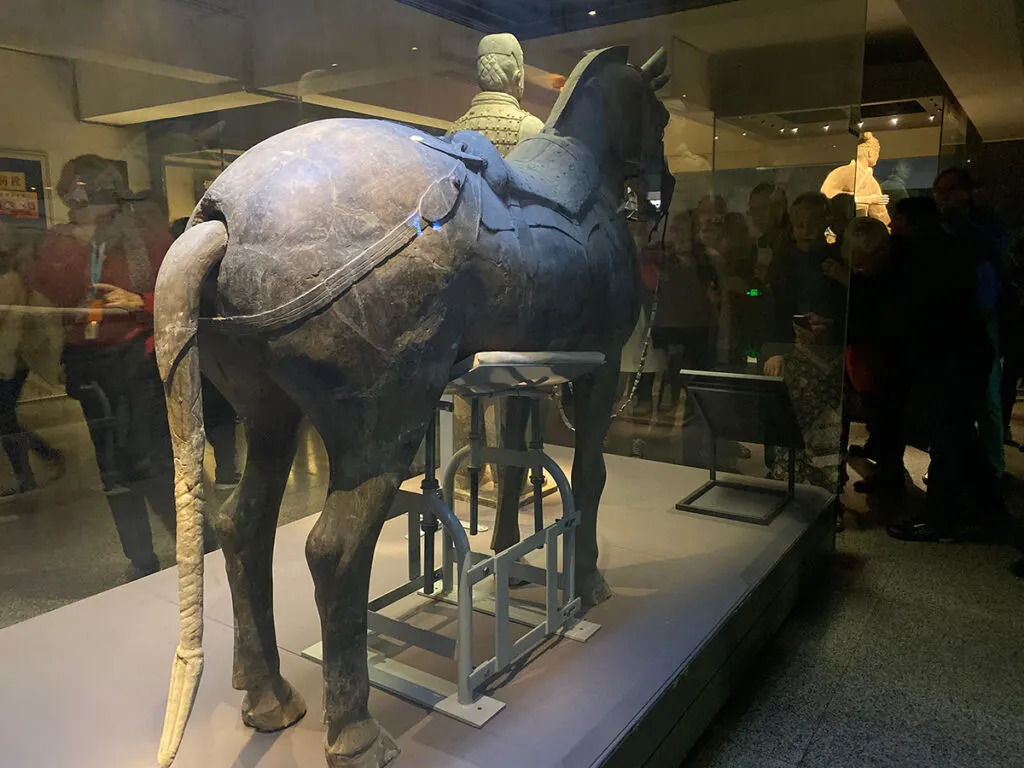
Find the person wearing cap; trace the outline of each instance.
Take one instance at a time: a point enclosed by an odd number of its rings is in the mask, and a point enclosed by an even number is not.
[[[132,208],[133,199],[121,164],[92,154],[74,158],[64,166],[55,190],[69,209],[69,222],[51,228],[41,245],[32,272],[32,285],[56,307],[66,309],[63,361],[68,395],[80,403],[95,448],[98,467],[123,550],[131,565],[132,577],[158,570],[146,505],[148,499],[169,530],[173,530],[173,489],[169,475],[160,476],[152,460],[165,441],[166,425],[160,424],[159,383],[153,345],[153,306],[156,275],[163,258],[172,241],[166,228],[155,227]]]

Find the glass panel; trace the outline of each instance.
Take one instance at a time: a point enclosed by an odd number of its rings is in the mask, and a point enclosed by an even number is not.
[[[839,486],[844,338],[849,268],[835,243],[854,213],[852,198],[828,201],[819,195],[830,172],[849,166],[850,193],[869,184],[856,164],[861,83],[865,3],[731,3],[685,12],[673,46],[675,79],[664,99],[672,114],[665,147],[678,186],[669,219],[668,247],[657,283],[623,356],[622,409],[613,421],[607,447],[612,452],[706,468],[715,448],[719,470],[760,478],[787,478],[787,451],[735,436],[743,432],[764,437],[764,423],[721,425],[721,431],[737,433],[713,443],[694,397],[686,395],[686,369],[757,376],[782,374],[807,449],[799,451],[796,479],[835,492]],[[757,410],[746,410],[737,392],[734,407],[758,423]],[[646,364],[641,374],[635,374],[642,356]],[[929,154],[934,164],[937,139]],[[794,344],[801,333],[808,343]]]
[[[939,171],[952,167],[964,167],[968,160],[966,155],[967,133],[967,117],[959,107],[947,99],[941,117],[942,121],[941,145],[939,163]]]
[[[210,186],[247,151],[267,138],[312,121],[342,117],[396,121],[432,135],[444,134],[478,96],[477,28],[399,2],[103,0],[95,3],[39,3],[17,8],[18,24],[0,29],[0,95],[7,106],[0,121],[0,268],[8,330],[0,363],[0,405],[8,463],[0,479],[0,557],[4,561],[0,624],[10,624],[174,563],[174,523],[167,419],[151,341],[154,280],[163,257]],[[664,149],[677,188],[668,215],[665,245],[635,226],[645,274],[645,305],[622,359],[620,382],[607,451],[706,467],[709,440],[682,390],[681,367],[717,371],[760,371],[775,351],[770,343],[793,344],[792,316],[815,309],[801,297],[769,309],[769,250],[784,233],[795,198],[818,189],[829,170],[854,160],[851,106],[860,100],[865,4],[854,0],[749,0],[651,16],[652,9],[671,11],[680,4],[645,4],[637,19],[599,15],[625,4],[595,3],[595,17],[523,22],[525,58],[522,108],[544,121],[569,74],[585,52],[608,45],[629,45],[635,63],[665,45],[674,79],[659,93],[670,114]],[[236,412],[207,379],[203,391],[208,445],[206,473],[213,507],[234,489],[249,450]],[[302,430],[279,522],[317,511],[330,474],[321,438],[309,427]],[[769,469],[763,448],[723,441],[724,467],[762,476]],[[549,408],[549,439],[571,445],[572,397],[565,392],[565,409]],[[750,200],[755,188],[771,191],[767,213]],[[843,311],[834,309],[829,339],[840,339]],[[842,383],[827,360],[829,397]],[[943,117],[943,148],[957,142]],[[501,428],[490,418],[492,440]]]
[[[897,202],[905,197],[930,195],[933,180],[938,171],[941,160],[939,148],[944,117],[943,97],[925,97],[920,99],[862,105],[863,131],[871,131],[880,142],[880,158],[874,172],[883,192],[889,196],[888,210],[890,217]]]

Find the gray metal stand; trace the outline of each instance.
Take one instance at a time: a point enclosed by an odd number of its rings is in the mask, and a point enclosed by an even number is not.
[[[767,525],[795,498],[795,450],[789,450],[787,487],[783,489],[749,483],[719,480],[717,476],[717,438],[712,434],[711,442],[709,480],[675,505],[677,510],[741,521]],[[716,488],[723,488],[775,498],[774,504],[764,509],[759,515],[746,512],[722,510],[707,506],[702,506],[698,503],[701,498]]]
[[[472,386],[460,386],[463,380],[457,376],[450,389],[471,401],[470,443],[455,453],[444,470],[443,493],[436,476],[436,413],[426,435],[426,468],[421,487],[426,509],[408,512],[409,582],[369,602],[368,631],[457,660],[457,681],[452,682],[421,671],[374,651],[368,653],[369,678],[375,686],[479,728],[505,707],[502,702],[478,692],[486,682],[531,652],[546,638],[557,633],[583,643],[600,628],[595,623],[578,620],[581,602],[575,593],[575,535],[578,518],[569,481],[556,462],[544,452],[540,400],[547,397],[551,387],[565,382],[565,371],[591,370],[603,360],[592,355],[544,353],[544,365],[559,363],[560,374],[536,375],[539,360],[515,363],[487,365],[489,372],[510,375],[516,385],[481,386],[478,376]],[[478,532],[479,472],[486,463],[530,469],[534,492],[534,532],[514,546],[493,555],[472,552],[466,530],[453,511],[455,475],[468,462],[470,479],[470,531]],[[531,398],[529,447],[524,451],[488,447],[483,437],[481,397],[508,395]],[[458,637],[453,639],[384,615],[380,611],[417,592],[424,597],[458,606]],[[475,665],[472,652],[474,611],[494,616],[495,655]],[[544,470],[554,479],[560,495],[563,514],[552,524],[544,526],[542,491]],[[544,586],[544,605],[512,604],[512,580]],[[544,568],[521,562],[521,558],[536,550],[544,550]],[[319,643],[303,651],[306,657],[321,662],[323,646]],[[441,566],[435,564],[435,533],[443,531]],[[512,622],[532,627],[521,638],[512,641]],[[493,577],[493,595],[474,588]],[[440,409],[451,410],[451,402],[441,401]],[[559,542],[562,566],[559,571]]]
[[[804,447],[804,441],[783,380],[775,377],[723,372],[681,370],[688,396],[687,407],[695,407],[707,425],[710,435],[710,476],[708,481],[676,504],[678,510],[768,526],[795,497],[795,451]],[[741,441],[758,442],[788,449],[788,481],[784,487],[740,480],[723,481],[718,479],[717,454],[718,442],[721,438]],[[701,500],[720,487],[743,494],[743,503],[734,495],[730,500],[732,508],[700,504]]]

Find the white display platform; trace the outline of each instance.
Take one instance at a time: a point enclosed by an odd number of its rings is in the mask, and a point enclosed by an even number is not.
[[[616,596],[587,615],[603,627],[587,644],[554,639],[516,674],[496,681],[493,690],[507,708],[480,730],[374,690],[370,709],[404,750],[395,768],[501,768],[653,764],[658,743],[688,747],[736,682],[737,666],[775,629],[791,605],[804,563],[820,555],[831,539],[825,492],[799,487],[796,500],[768,527],[677,512],[674,503],[705,480],[704,471],[609,455],[607,484],[600,517],[601,565]],[[155,765],[171,662],[177,640],[176,571],[171,569],[0,631],[0,763],[5,768],[56,766],[123,768]],[[283,672],[304,696],[310,711],[297,726],[277,734],[258,734],[243,726],[238,713],[242,694],[231,689],[232,634],[230,601],[220,553],[206,557],[206,670],[176,765],[182,768],[314,768],[324,765],[320,667],[299,654],[320,637],[312,583],[304,558],[304,538],[315,520],[312,516],[279,529],[275,559],[275,606]],[[379,594],[406,580],[406,522],[401,518],[387,524],[376,554],[370,594]],[[399,659],[441,676],[454,674],[454,663],[415,649],[400,654]],[[454,632],[454,609],[438,605],[416,616],[423,626]],[[480,650],[492,643],[487,620],[478,616]],[[572,452],[551,446],[551,455],[568,468]]]

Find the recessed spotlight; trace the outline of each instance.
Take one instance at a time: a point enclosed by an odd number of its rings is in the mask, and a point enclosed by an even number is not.
[[[719,136],[715,135],[717,136],[714,136],[714,140],[717,141],[719,140]]]
[[[859,128],[863,128],[864,127],[864,123],[865,122],[861,121],[857,123],[857,127]]]
[[[747,136],[747,132],[742,132],[742,136]]]
[[[597,11],[595,10],[591,10],[588,12],[588,16],[593,17],[594,17],[597,15]]]
[[[830,129],[830,124],[827,124],[823,126],[823,130],[827,133]]]
[[[791,133],[796,134],[798,133],[799,129],[798,127],[794,127],[790,129],[791,131]]]
[[[934,114],[929,116],[929,121],[933,121],[937,118],[936,117]]]
[[[331,66],[333,68],[339,67],[337,63],[332,63]]]
[[[891,125],[895,126],[899,124],[899,119],[898,117],[894,117],[890,119],[890,121]]]
[[[420,50],[419,49],[417,46],[413,46],[411,49],[412,52],[416,52]]]
[[[780,128],[779,131],[780,134],[782,134],[786,131],[785,130],[784,128]]]

